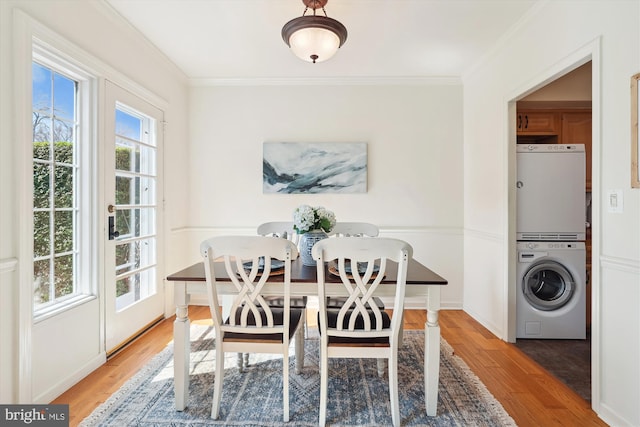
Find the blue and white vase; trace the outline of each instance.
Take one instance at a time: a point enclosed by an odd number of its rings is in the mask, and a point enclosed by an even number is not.
[[[313,258],[311,252],[314,245],[319,241],[328,237],[327,233],[322,230],[312,230],[300,235],[299,249],[300,255],[303,265],[308,266],[316,266],[316,262]]]

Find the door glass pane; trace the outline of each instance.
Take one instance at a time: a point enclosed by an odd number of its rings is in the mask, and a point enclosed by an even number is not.
[[[115,200],[116,204],[115,223],[119,236],[116,240],[115,250],[116,296],[116,310],[120,311],[140,300],[156,293],[155,265],[157,261],[156,244],[156,149],[152,131],[155,122],[150,118],[122,104],[116,110],[115,165]]]

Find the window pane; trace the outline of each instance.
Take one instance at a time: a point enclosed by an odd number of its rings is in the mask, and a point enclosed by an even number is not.
[[[55,165],[55,171],[54,186],[55,184],[54,203],[57,208],[69,208],[73,207],[73,191],[74,187],[73,176],[73,168],[68,166]]]
[[[50,211],[46,211],[42,212],[34,212],[34,258],[42,257],[50,255]]]
[[[128,171],[132,170],[131,165],[131,161],[136,157],[132,153],[131,147],[119,145],[117,145],[116,150],[116,156],[115,163],[116,161],[115,167],[116,171]]]
[[[53,136],[55,143],[60,142],[72,142],[74,137],[73,132],[73,124],[62,120],[55,119],[53,122],[54,131]],[[72,162],[72,155],[65,161]]]
[[[34,263],[34,299],[36,304],[48,302],[50,299],[50,262],[48,258],[44,260],[36,261]]]
[[[116,161],[116,170],[142,173],[155,176],[156,170],[155,160],[156,156],[156,149],[148,146],[135,143],[121,138],[117,138]]]
[[[46,160],[50,160],[50,142],[52,138],[51,129],[51,117],[40,115],[35,111],[33,114],[33,130],[34,152],[34,157]]]
[[[119,274],[121,272],[118,270],[123,270],[126,268],[122,267],[128,264],[134,248],[133,248],[129,242],[124,244],[120,244],[116,245],[116,274]]]
[[[54,74],[54,85],[55,89],[54,98],[54,113],[56,117],[65,119],[71,122],[74,118],[75,97],[76,89],[76,82],[73,81],[59,74]]]
[[[120,310],[126,308],[131,304],[154,294],[156,291],[155,282],[156,284],[155,269],[148,269],[118,280],[116,284],[116,310]]]
[[[34,62],[32,65],[32,100],[34,111],[39,111],[41,114],[51,116],[52,114],[51,90],[52,86],[52,71]]]
[[[116,230],[119,231],[119,239],[125,238],[132,237],[131,232],[131,225],[134,220],[134,211],[131,209],[117,209],[115,213],[115,222]]]
[[[142,121],[138,118],[119,109],[116,109],[116,134],[133,140],[140,141],[142,136],[141,131],[142,125]]]
[[[155,194],[155,178],[144,177],[138,177],[135,181],[134,190],[136,203],[146,205],[150,205],[154,204],[156,199]]]
[[[118,280],[116,284],[116,297],[120,297],[124,295],[129,293],[133,293],[135,288],[135,284],[136,276],[131,276],[133,277],[129,277],[122,279]]]
[[[33,167],[34,193],[33,203],[35,208],[45,208],[50,206],[50,176],[51,166],[48,164],[38,163],[34,163]]]
[[[57,211],[54,216],[55,218],[54,239],[55,237],[54,247],[55,253],[69,252],[73,250],[73,211]]]
[[[56,257],[54,262],[55,280],[55,298],[59,298],[70,294],[74,292],[73,285],[74,281],[73,266],[73,255],[64,255],[66,256]]]
[[[136,208],[134,209],[124,209],[116,210],[116,227],[120,234],[120,239],[124,238],[137,237],[154,234],[153,224],[155,224],[155,208]]]
[[[116,205],[125,205],[132,204],[132,192],[133,178],[125,176],[116,176]]]
[[[141,268],[145,268],[154,265],[156,261],[155,238],[145,239],[137,241],[120,244],[116,246],[116,274],[121,275]]]

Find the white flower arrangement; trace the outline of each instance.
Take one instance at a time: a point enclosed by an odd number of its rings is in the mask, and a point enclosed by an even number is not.
[[[335,214],[323,207],[312,207],[308,205],[302,205],[294,210],[293,215],[294,229],[301,235],[313,230],[322,230],[326,232],[330,232],[336,224]]]

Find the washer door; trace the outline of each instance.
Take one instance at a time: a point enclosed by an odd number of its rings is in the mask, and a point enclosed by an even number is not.
[[[571,274],[563,265],[553,261],[542,261],[531,266],[531,267],[523,277],[522,286],[523,293],[527,301],[535,308],[546,311],[550,311],[558,309],[570,301],[575,288],[575,283]]]

